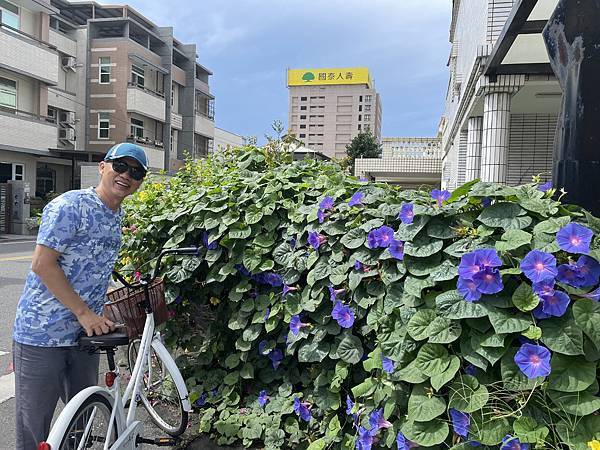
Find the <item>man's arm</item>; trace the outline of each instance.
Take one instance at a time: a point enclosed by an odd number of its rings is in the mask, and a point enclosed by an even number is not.
[[[79,322],[83,327],[88,336],[99,335],[105,334],[114,329],[114,324],[109,320],[94,313],[74,290],[68,281],[63,271],[58,264],[59,252],[43,245],[38,244],[35,248],[32,265],[32,271],[39,276],[41,280],[54,296],[66,307],[73,312]]]

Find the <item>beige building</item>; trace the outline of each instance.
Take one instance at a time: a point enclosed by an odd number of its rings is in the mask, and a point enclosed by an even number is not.
[[[146,149],[152,169],[176,170],[186,153],[199,158],[212,150],[214,138],[214,100],[209,87],[210,71],[198,63],[195,44],[184,44],[175,39],[172,27],[158,27],[128,5],[104,6],[90,1],[71,3],[64,0],[0,0],[0,146],[0,184],[12,179],[30,182],[32,195],[42,195],[51,191],[60,192],[80,186],[80,165],[100,160],[112,144],[128,140],[136,142]]]
[[[306,146],[329,157],[341,159],[346,156],[346,147],[359,132],[370,129],[379,142],[381,138],[381,124],[382,108],[380,96],[373,87],[368,68],[336,68],[334,69],[289,69],[287,76],[289,92],[289,130]]]
[[[246,145],[246,139],[242,136],[217,127],[215,127],[214,132],[214,149],[217,150],[224,149],[229,146],[234,148],[239,147]]]

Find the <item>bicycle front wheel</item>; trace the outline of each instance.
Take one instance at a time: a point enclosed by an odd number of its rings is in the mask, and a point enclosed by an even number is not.
[[[154,348],[150,347],[149,355],[143,376],[143,385],[137,400],[141,400],[150,417],[155,424],[171,436],[180,436],[185,430],[188,423],[188,412],[184,410],[184,406],[181,399],[185,397],[185,393],[180,392],[168,367]],[[130,372],[132,372],[139,352],[140,339],[130,342],[128,349],[128,361]]]
[[[98,394],[92,394],[85,400],[73,416],[65,433],[61,441],[59,450],[92,449],[103,449],[108,439],[109,447],[117,440],[119,436],[115,425],[109,437],[108,435],[112,406],[106,398]]]

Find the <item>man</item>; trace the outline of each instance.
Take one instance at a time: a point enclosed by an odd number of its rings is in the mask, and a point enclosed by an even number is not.
[[[114,323],[101,315],[111,273],[121,245],[121,202],[139,188],[147,171],[147,158],[142,148],[134,144],[122,143],[111,148],[99,166],[101,178],[98,187],[67,192],[50,202],[44,209],[31,268],[18,306],[14,328],[13,357],[15,376],[16,420],[16,444],[18,450],[32,450],[47,437],[55,408],[59,397],[66,403],[81,390],[97,383],[99,355],[90,355],[77,349],[77,340],[84,332],[89,336],[105,334],[114,329]]]

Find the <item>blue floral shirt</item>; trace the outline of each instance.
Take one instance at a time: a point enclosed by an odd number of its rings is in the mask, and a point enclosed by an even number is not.
[[[114,212],[103,203],[93,188],[83,190],[76,190],[65,193],[50,202],[44,209],[37,239],[37,243],[55,250],[61,254],[58,262],[72,287],[94,312],[101,314],[111,274],[121,245],[121,227],[122,211]],[[83,329],[72,312],[61,303],[47,288],[36,274],[30,271],[28,275],[23,293],[18,305],[14,327],[14,340],[23,344],[44,347],[59,347],[76,345],[78,337],[83,333]]]

